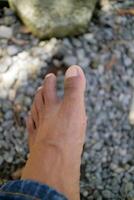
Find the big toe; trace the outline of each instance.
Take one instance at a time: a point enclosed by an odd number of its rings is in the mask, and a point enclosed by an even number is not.
[[[70,104],[73,104],[79,102],[79,104],[82,103],[84,103],[84,94],[86,85],[86,81],[85,76],[82,69],[78,66],[76,65],[74,65],[70,67],[69,68],[66,72],[65,76],[64,91],[65,89],[64,94],[64,100],[70,102]]]

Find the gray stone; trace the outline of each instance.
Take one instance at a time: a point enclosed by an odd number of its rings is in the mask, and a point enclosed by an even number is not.
[[[4,9],[4,14],[7,16],[11,16],[15,17],[13,11],[10,9],[6,7]]]
[[[107,40],[112,40],[114,36],[112,28],[111,30],[109,29],[105,29],[104,32],[106,41]]]
[[[24,102],[26,106],[31,106],[32,104],[32,99],[29,97],[25,97]]]
[[[19,53],[20,49],[16,46],[14,45],[10,45],[10,47],[9,45],[7,49],[8,55],[13,56]]]
[[[81,41],[79,39],[73,38],[73,41],[72,41],[75,47],[80,48],[82,45]]]
[[[127,194],[127,199],[129,200],[133,200],[134,198],[134,191],[132,191]]]
[[[78,60],[81,61],[83,61],[85,57],[85,52],[83,48],[79,48],[76,52]]]
[[[126,56],[124,58],[124,63],[127,68],[129,66],[132,65],[133,61],[132,63],[132,59]]]
[[[80,1],[75,0],[71,1],[72,0],[49,0],[51,1],[45,0],[41,1],[35,0],[28,0],[30,1],[24,0],[21,1],[17,0],[9,0],[10,5],[12,9],[18,13],[22,20],[33,33],[35,35],[41,38],[59,37],[63,37],[69,35],[77,35],[86,31],[94,9],[96,2],[96,0],[78,0]]]
[[[134,187],[134,184],[132,182],[128,182],[125,186],[125,193],[127,194],[129,192],[133,191]]]
[[[70,67],[68,66],[73,65],[77,64],[77,57],[73,56],[66,56],[63,61],[63,62],[65,65],[66,66]]]
[[[4,156],[4,160],[9,163],[12,163],[13,159],[13,157],[10,157],[12,156],[8,153],[5,153]]]
[[[13,115],[13,111],[9,110],[9,112],[8,110],[4,116],[5,119],[8,120],[13,119],[14,113]]]
[[[103,146],[102,142],[99,142],[95,144],[93,148],[97,151],[101,150],[102,146]]]
[[[88,33],[84,34],[84,39],[91,43],[91,44],[95,44],[96,42],[96,41],[93,34],[91,33]]]
[[[32,85],[28,85],[25,89],[26,94],[30,96],[33,96],[35,93],[36,92],[34,87]]]
[[[4,19],[4,25],[9,26],[10,26],[17,20],[15,18],[10,16],[6,16]]]
[[[7,120],[9,121],[4,121],[2,125],[3,129],[10,130],[11,129],[13,125],[13,121],[11,120]]]
[[[113,197],[113,193],[112,192],[108,190],[104,190],[103,192],[102,190],[103,197],[107,199],[111,199]]]
[[[4,26],[0,26],[0,39],[3,38],[10,39],[13,35],[13,29],[10,27]]]
[[[9,67],[12,63],[12,59],[8,56],[3,57],[0,61],[0,73],[3,73],[7,71]]]
[[[83,193],[83,196],[86,197],[88,196],[88,191],[85,190]]]
[[[68,38],[64,38],[63,40],[63,44],[68,48],[72,48],[71,49],[73,48],[71,43],[69,39]]]

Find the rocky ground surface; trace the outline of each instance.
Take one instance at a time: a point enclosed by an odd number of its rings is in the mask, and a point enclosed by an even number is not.
[[[130,123],[128,118],[131,101],[134,91],[133,87],[134,79],[134,12],[117,12],[118,9],[126,9],[134,7],[134,0],[118,1],[112,0],[111,6],[105,5],[95,13],[87,33],[78,37],[65,38],[61,40],[53,38],[47,41],[41,41],[31,35],[9,8],[0,8],[0,177],[6,179],[11,179],[13,172],[23,166],[27,157],[28,150],[27,147],[27,133],[25,127],[25,119],[32,102],[36,90],[41,83],[45,74],[52,71],[58,75],[58,89],[59,95],[63,95],[63,75],[68,66],[72,64],[79,64],[84,69],[87,79],[86,102],[87,112],[89,119],[86,142],[82,159],[81,176],[81,198],[84,200],[103,200],[107,199],[120,200],[134,200],[134,127]]]

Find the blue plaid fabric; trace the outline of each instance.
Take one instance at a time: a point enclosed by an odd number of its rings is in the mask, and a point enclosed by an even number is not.
[[[17,180],[15,181],[10,181],[5,184],[1,186],[0,191],[0,200],[67,200],[67,198],[63,196],[63,195],[59,193],[55,190],[46,185],[36,182],[29,180]]]

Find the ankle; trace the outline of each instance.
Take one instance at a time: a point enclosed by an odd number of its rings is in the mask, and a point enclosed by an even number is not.
[[[68,160],[68,162],[65,162],[69,159],[64,158],[65,153],[63,155],[62,150],[57,147],[49,147],[41,145],[37,144],[39,145],[34,145],[32,149],[26,166],[23,173],[22,178],[23,179],[28,179],[40,182],[41,183],[49,185],[49,186],[54,188],[61,193],[62,193],[68,198],[71,200],[79,200],[80,189],[79,185],[80,171],[80,167],[74,170],[74,169]],[[37,160],[38,157],[38,162]],[[36,171],[37,173],[34,172]],[[43,175],[42,173],[43,170]]]

